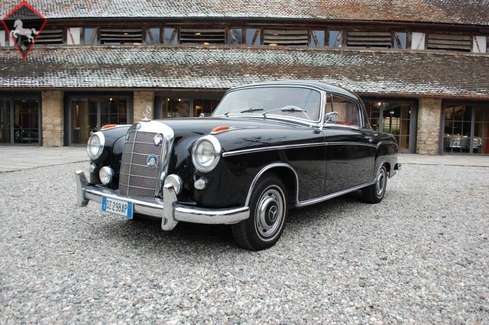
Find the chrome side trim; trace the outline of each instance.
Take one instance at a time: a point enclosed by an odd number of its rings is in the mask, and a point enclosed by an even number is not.
[[[314,204],[321,202],[340,196],[345,195],[345,194],[359,190],[363,188],[371,185],[375,183],[375,179],[373,182],[369,182],[347,189],[337,192],[329,194],[328,195],[313,199],[309,200],[302,201],[298,203],[297,207],[302,207]]]
[[[348,142],[344,141],[346,142],[327,142],[326,145],[329,146],[347,145],[361,146],[368,147],[377,148],[377,145],[375,144],[370,143],[352,142]]]
[[[254,148],[250,149],[238,150],[225,152],[221,155],[224,157],[233,156],[251,153],[258,152],[263,152],[268,151],[294,149],[299,148],[310,147],[333,146],[341,145],[358,146],[365,146],[370,147],[377,148],[377,145],[364,143],[352,142],[322,142],[318,143],[308,143],[304,144],[284,145],[266,147]]]
[[[291,149],[307,147],[317,147],[324,146],[328,145],[324,142],[319,142],[321,143],[309,143],[305,144],[287,145],[264,147],[249,149],[238,150],[225,152],[221,155],[224,157],[233,156],[250,153],[270,151],[282,149]]]

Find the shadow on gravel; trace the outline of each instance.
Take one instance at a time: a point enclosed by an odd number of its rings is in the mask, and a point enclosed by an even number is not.
[[[234,241],[230,225],[205,225],[180,222],[174,230],[166,232],[161,229],[160,220],[137,217],[133,220],[119,219],[114,219],[109,222],[95,223],[93,230],[99,235],[99,240],[108,241],[112,245],[121,246],[138,254],[163,253],[176,253],[184,255],[223,253],[250,253],[237,245]],[[290,210],[288,220],[284,232],[285,237],[288,232],[300,232],[311,227],[317,227],[317,223],[328,223],[339,217],[337,212],[346,211],[364,203],[358,193],[353,193],[311,206]]]
[[[239,249],[233,239],[230,227],[223,225],[206,225],[186,223],[181,222],[171,231],[163,231],[159,220],[141,218],[137,218],[133,220],[121,220],[113,223],[105,224],[100,231],[105,232],[105,239],[112,241],[119,242],[124,245],[129,245],[139,249],[147,249],[151,251],[162,249],[166,251],[174,250],[174,251],[194,253],[198,251],[207,251],[215,249],[224,250],[235,249]]]

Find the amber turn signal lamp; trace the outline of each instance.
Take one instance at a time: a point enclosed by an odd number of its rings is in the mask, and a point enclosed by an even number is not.
[[[230,129],[229,126],[219,126],[214,128],[213,128],[211,132],[211,134],[215,134],[221,132],[226,131]]]
[[[111,128],[115,128],[116,126],[116,124],[105,124],[107,125],[103,125],[101,128],[101,130],[109,129]]]

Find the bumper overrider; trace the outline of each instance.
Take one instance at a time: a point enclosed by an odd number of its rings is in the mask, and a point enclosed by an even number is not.
[[[101,204],[104,197],[131,202],[133,207],[133,212],[144,215],[162,219],[161,226],[163,230],[168,231],[173,229],[179,221],[202,224],[230,224],[237,223],[248,218],[250,213],[249,208],[247,207],[224,209],[207,209],[203,208],[186,206],[179,204],[175,190],[173,186],[170,182],[164,184],[163,189],[163,200],[156,198],[151,198],[137,199],[121,196],[118,191],[89,184],[83,171],[81,170],[75,172],[77,193],[77,205],[84,208],[90,200]]]

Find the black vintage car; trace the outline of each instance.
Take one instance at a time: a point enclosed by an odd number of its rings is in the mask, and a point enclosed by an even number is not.
[[[171,230],[180,222],[231,225],[235,241],[246,249],[259,250],[271,247],[278,241],[284,229],[289,208],[307,206],[354,191],[361,191],[365,202],[378,203],[384,198],[388,178],[393,176],[400,167],[397,161],[398,146],[392,135],[373,131],[368,122],[364,105],[358,96],[342,88],[319,82],[303,81],[282,81],[246,85],[228,90],[211,117],[152,120],[146,117],[134,125],[116,125],[91,134],[87,147],[90,163],[88,171],[76,171],[77,191],[77,204],[85,207],[90,200],[98,203],[102,210],[131,218],[136,214],[160,218],[162,230]]]

